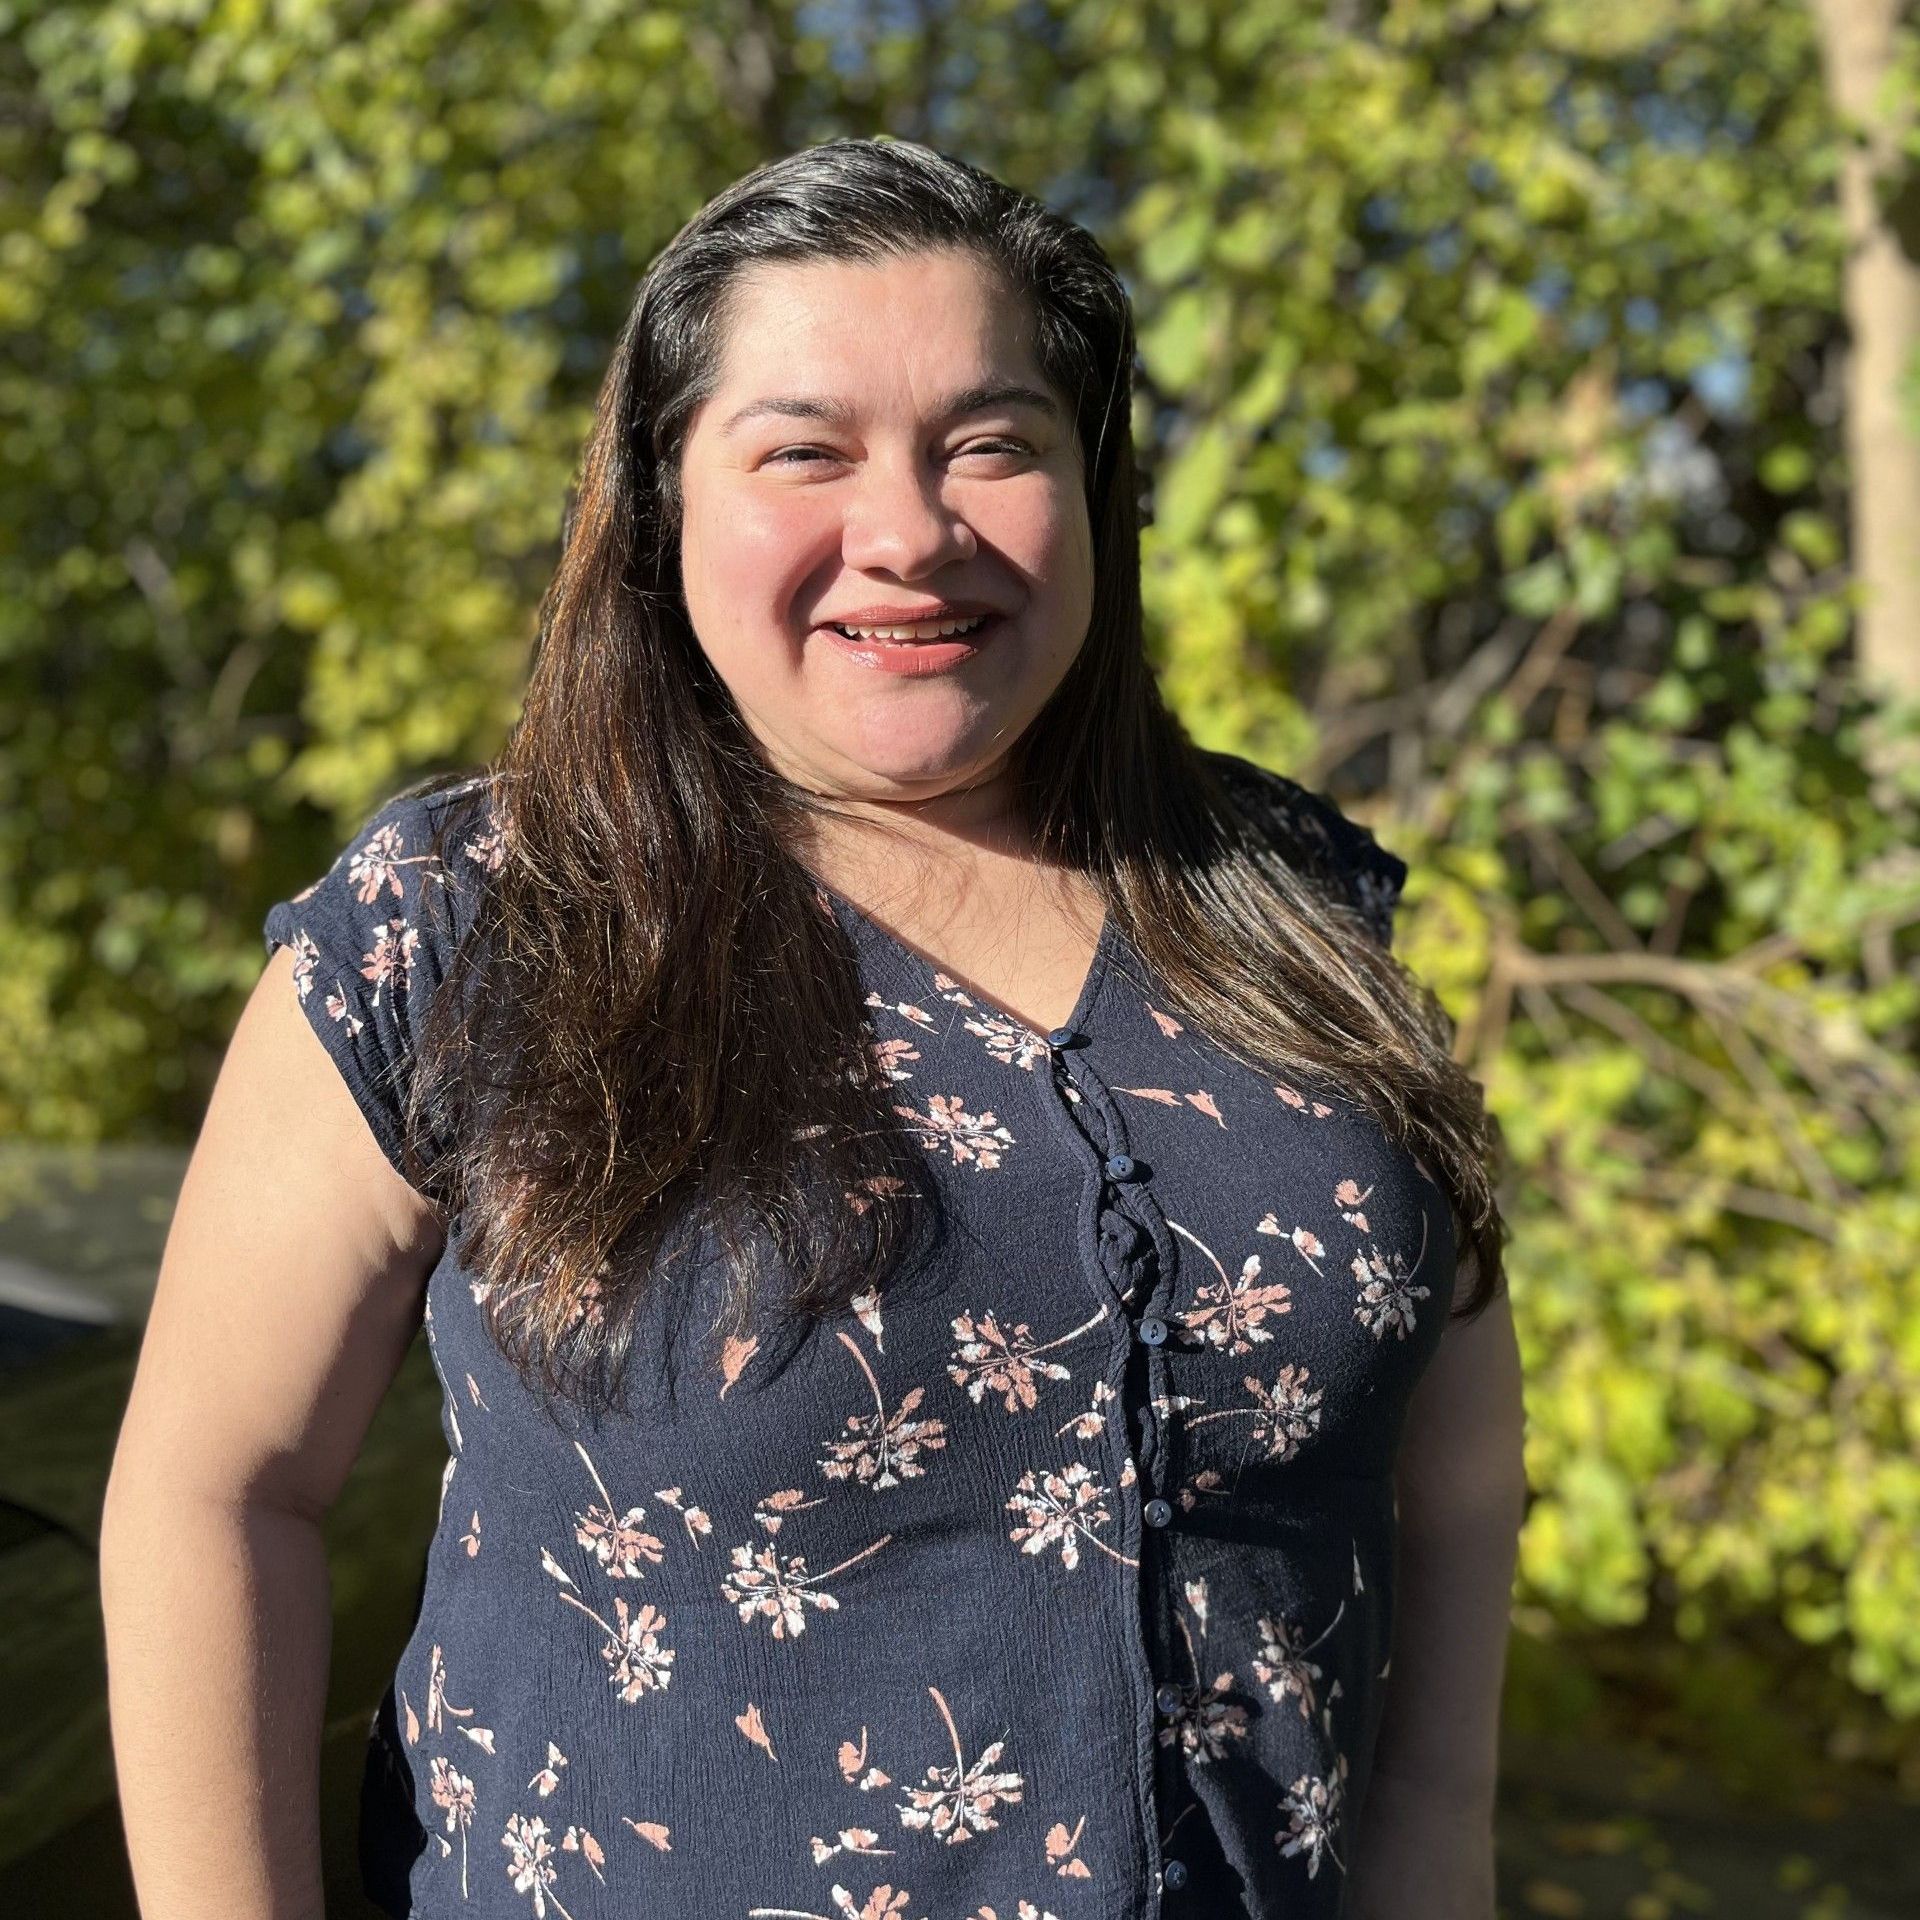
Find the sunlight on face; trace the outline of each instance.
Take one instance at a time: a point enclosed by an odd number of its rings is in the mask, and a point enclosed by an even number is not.
[[[1032,353],[1027,312],[971,255],[945,251],[877,264],[805,262],[758,270],[740,285],[715,392],[694,416],[683,458],[682,574],[689,617],[699,641],[773,766],[812,791],[877,801],[918,799],[988,778],[1065,675],[1086,635],[1092,606],[1092,544],[1071,408],[1048,390]],[[884,671],[829,635],[825,623],[865,609],[911,610],[941,602],[982,604],[999,614],[968,657],[925,674]],[[815,402],[812,413],[752,410],[761,401]],[[1027,399],[983,393],[1026,388]],[[971,388],[965,411],[948,410]]]

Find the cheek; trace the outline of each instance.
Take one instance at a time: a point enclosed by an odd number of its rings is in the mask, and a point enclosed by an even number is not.
[[[723,589],[736,617],[778,603],[777,594],[810,563],[823,533],[821,515],[795,496],[742,493],[714,495],[697,514],[689,514],[686,545],[689,591]]]

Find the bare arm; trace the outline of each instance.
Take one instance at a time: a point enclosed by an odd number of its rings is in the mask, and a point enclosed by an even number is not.
[[[419,1323],[422,1284],[444,1242],[437,1215],[392,1169],[296,1002],[284,947],[272,954],[230,1043],[179,1197],[105,1498],[100,1555],[112,1736],[128,1848],[143,1920],[319,1920],[322,1915],[317,1770],[331,1641],[322,1526]]]
[[[1361,1819],[1351,1892],[1355,1920],[1396,1920],[1416,1912],[1428,1920],[1494,1920],[1494,1832],[1500,1704],[1519,1529],[1525,1506],[1522,1376],[1509,1299],[1503,1291],[1474,1322],[1450,1324],[1410,1406],[1396,1476],[1399,1505],[1399,1574],[1388,1691],[1372,1779]]]

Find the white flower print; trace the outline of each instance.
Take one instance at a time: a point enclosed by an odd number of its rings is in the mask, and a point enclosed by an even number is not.
[[[1204,1686],[1184,1688],[1181,1702],[1158,1732],[1159,1744],[1169,1746],[1177,1741],[1185,1755],[1197,1765],[1220,1758],[1226,1753],[1230,1740],[1245,1740],[1250,1732],[1247,1707],[1228,1698],[1234,1675],[1226,1670]]]
[[[773,1547],[737,1546],[731,1550],[732,1568],[721,1584],[722,1594],[736,1606],[743,1623],[758,1617],[770,1620],[774,1640],[795,1639],[806,1630],[806,1609],[838,1611],[840,1601],[820,1584],[867,1558],[892,1540],[889,1533],[839,1564],[819,1574],[808,1574],[804,1556],[781,1557]]]
[[[895,1105],[894,1112],[914,1125],[921,1147],[936,1153],[944,1149],[955,1166],[972,1166],[981,1172],[1000,1168],[1005,1151],[1016,1144],[1014,1137],[991,1111],[971,1112],[960,1095],[931,1095],[925,1115],[911,1106]]]
[[[1360,1292],[1353,1311],[1355,1316],[1379,1341],[1390,1328],[1402,1341],[1416,1324],[1413,1302],[1429,1297],[1429,1288],[1413,1283],[1404,1259],[1397,1253],[1384,1258],[1376,1247],[1368,1255],[1354,1254],[1351,1268]]]
[[[1339,1755],[1333,1773],[1325,1778],[1303,1773],[1282,1800],[1280,1809],[1289,1823],[1274,1835],[1284,1856],[1306,1855],[1309,1880],[1317,1875],[1323,1853],[1344,1873],[1344,1865],[1332,1843],[1340,1823],[1347,1770],[1345,1755]]]
[[[644,1510],[636,1504],[617,1517],[617,1508],[587,1450],[576,1440],[575,1448],[600,1492],[601,1502],[576,1511],[576,1539],[613,1578],[640,1579],[644,1574],[643,1561],[657,1566],[665,1555],[662,1540],[643,1528]]]
[[[847,1416],[841,1437],[826,1442],[827,1454],[819,1462],[822,1472],[831,1480],[857,1479],[859,1483],[879,1490],[925,1474],[920,1455],[946,1446],[946,1426],[940,1419],[911,1419],[925,1395],[923,1386],[909,1389],[892,1415],[888,1415],[879,1381],[856,1343],[843,1331],[836,1335],[852,1354],[874,1395],[875,1411]]]
[[[1109,1524],[1111,1516],[1103,1503],[1107,1492],[1087,1464],[1076,1461],[1060,1470],[1025,1471],[1005,1504],[1008,1510],[1022,1515],[1022,1522],[1010,1530],[1009,1538],[1019,1543],[1024,1554],[1039,1555],[1058,1545],[1064,1565],[1070,1570],[1079,1566],[1079,1545],[1083,1539],[1128,1567],[1139,1564],[1098,1537],[1096,1530]]]
[[[1020,1773],[994,1770],[1005,1748],[1004,1737],[988,1744],[971,1766],[967,1766],[961,1740],[947,1701],[937,1686],[927,1688],[938,1708],[952,1743],[955,1761],[951,1767],[929,1764],[922,1786],[907,1788],[908,1801],[897,1806],[903,1827],[928,1830],[951,1845],[996,1827],[995,1806],[1020,1802],[1025,1788]]]
[[[1322,1668],[1306,1657],[1331,1635],[1345,1613],[1344,1599],[1325,1629],[1309,1643],[1299,1640],[1300,1629],[1284,1618],[1275,1621],[1263,1615],[1259,1618],[1260,1648],[1252,1664],[1255,1673],[1277,1705],[1292,1697],[1297,1699],[1302,1719],[1310,1719],[1316,1705],[1315,1683],[1322,1678]]]
[[[559,1597],[599,1625],[608,1637],[600,1652],[609,1669],[609,1681],[624,1703],[636,1703],[644,1693],[664,1691],[670,1682],[674,1651],[659,1640],[667,1624],[664,1614],[651,1603],[633,1611],[622,1596],[614,1600],[616,1620],[613,1624],[573,1595],[563,1592]]]
[[[1004,1329],[991,1310],[980,1314],[962,1313],[950,1321],[956,1343],[948,1367],[949,1376],[977,1406],[988,1392],[999,1393],[1009,1414],[1037,1405],[1036,1379],[1064,1381],[1072,1377],[1064,1363],[1041,1357],[1079,1338],[1107,1318],[1108,1309],[1104,1304],[1092,1318],[1047,1342],[1037,1342],[1024,1320]]]
[[[468,1835],[475,1809],[475,1791],[473,1779],[456,1771],[444,1757],[434,1756],[429,1767],[429,1790],[432,1803],[444,1812],[446,1833],[458,1832],[460,1837],[462,1898],[469,1897],[468,1872]],[[443,1858],[451,1853],[451,1844],[442,1840]]]
[[[1170,1324],[1177,1340],[1186,1345],[1211,1347],[1238,1356],[1250,1351],[1253,1344],[1271,1341],[1275,1332],[1264,1324],[1269,1315],[1278,1316],[1291,1311],[1290,1288],[1277,1281],[1258,1286],[1262,1266],[1258,1254],[1247,1255],[1237,1279],[1229,1279],[1223,1263],[1199,1237],[1171,1218],[1167,1225],[1198,1248],[1214,1269],[1217,1278],[1198,1289],[1193,1304]]]
[[[559,1874],[551,1845],[547,1845],[547,1821],[516,1814],[507,1814],[507,1831],[498,1838],[507,1851],[507,1870],[515,1893],[525,1893],[533,1900],[535,1920],[544,1920],[548,1901],[553,1901],[553,1909],[564,1920],[575,1920],[552,1887]]]
[[[1323,1389],[1309,1387],[1309,1371],[1304,1365],[1284,1365],[1269,1387],[1250,1375],[1243,1378],[1242,1385],[1256,1403],[1250,1408],[1226,1409],[1197,1416],[1189,1422],[1190,1430],[1219,1419],[1253,1418],[1252,1437],[1256,1444],[1265,1444],[1269,1461],[1290,1460],[1319,1427]]]

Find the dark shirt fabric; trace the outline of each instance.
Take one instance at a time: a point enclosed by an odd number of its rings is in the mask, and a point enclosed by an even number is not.
[[[1325,1920],[1342,1913],[1390,1668],[1396,1516],[1392,1474],[1407,1399],[1442,1336],[1456,1254],[1446,1195],[1338,1086],[1258,1075],[1174,1016],[1111,920],[1066,1028],[1037,1034],[823,890],[859,957],[874,1046],[957,1223],[931,1267],[778,1351],[742,1341],[615,1416],[542,1411],[489,1340],[478,1313],[487,1289],[447,1251],[429,1278],[425,1312],[448,1452],[417,1622],[370,1734],[361,1854],[369,1894],[392,1915],[718,1920],[1147,1920],[1236,1915]],[[396,1166],[410,1028],[501,848],[493,817],[428,851],[437,810],[479,784],[388,801],[313,885],[269,911],[265,941],[294,947],[300,1004]],[[1388,941],[1405,865],[1320,797],[1232,755],[1215,763],[1268,809],[1293,859],[1330,890],[1350,938]]]

